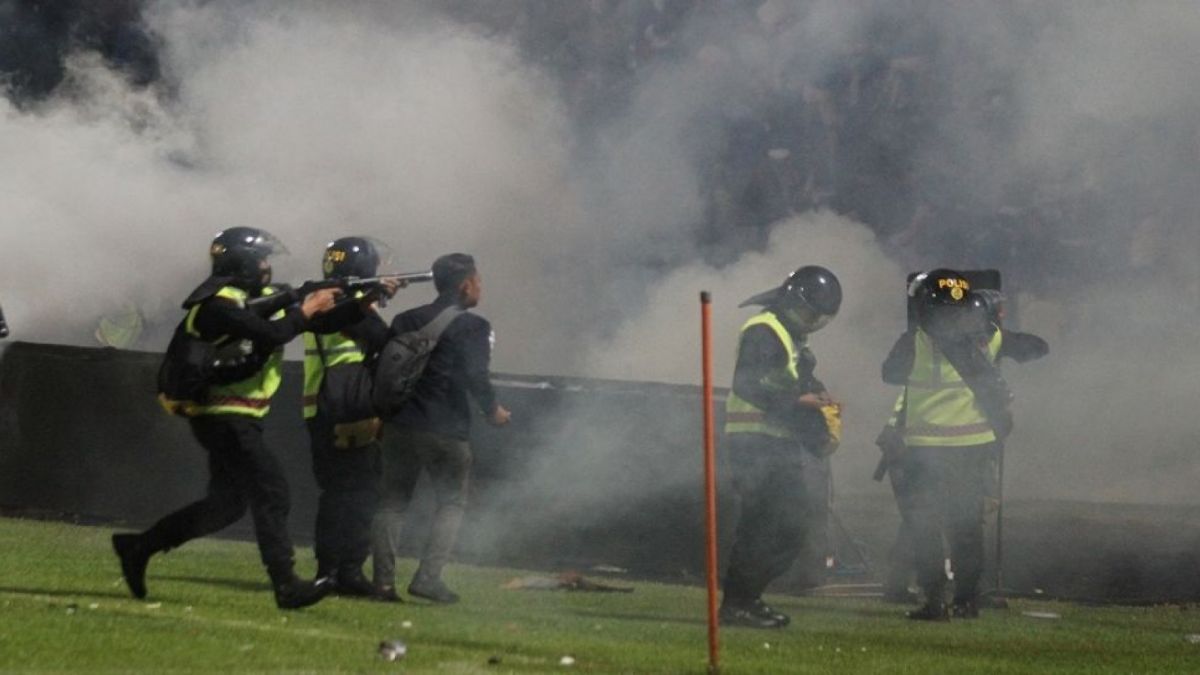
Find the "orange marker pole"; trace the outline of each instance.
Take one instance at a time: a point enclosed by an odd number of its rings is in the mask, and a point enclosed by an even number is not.
[[[714,432],[711,322],[711,296],[709,292],[701,291],[703,400],[704,449],[704,482],[706,513],[706,570],[707,574],[709,673],[717,673],[719,669],[718,611],[717,607],[718,591],[717,575],[718,571],[716,481],[715,443]]]

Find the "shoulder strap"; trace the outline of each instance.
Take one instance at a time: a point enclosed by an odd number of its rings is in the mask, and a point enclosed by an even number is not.
[[[996,364],[973,345],[968,346],[969,351],[950,344],[948,349],[935,337],[931,335],[934,343],[955,369],[974,395],[982,410],[998,436],[1006,435],[1011,424],[1009,413],[1010,391]]]
[[[437,341],[441,335],[456,318],[466,311],[454,305],[452,305],[443,309],[434,319],[417,331],[424,339],[431,341]]]

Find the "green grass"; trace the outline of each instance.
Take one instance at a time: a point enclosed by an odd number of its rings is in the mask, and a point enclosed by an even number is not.
[[[143,602],[129,598],[109,546],[109,529],[0,518],[0,670],[145,671],[389,671],[451,673],[550,672],[635,673],[702,673],[707,663],[703,589],[639,582],[633,595],[503,590],[499,585],[522,572],[452,565],[446,579],[465,599],[450,608],[412,602],[398,606],[333,598],[305,611],[276,611],[253,544],[203,539],[152,561],[148,578],[150,597]],[[722,669],[725,673],[830,672],[1195,672],[1200,666],[1200,645],[1187,642],[1183,636],[1200,632],[1200,610],[1177,608],[1092,608],[1043,602],[1018,602],[1007,612],[989,612],[978,621],[936,625],[914,624],[902,618],[902,609],[873,601],[780,597],[771,602],[794,616],[793,625],[781,631],[723,630]],[[387,663],[375,654],[379,641],[398,638],[410,647],[403,663]],[[1034,619],[1021,613],[1034,610],[1060,613],[1060,620]],[[309,550],[301,550],[302,570],[311,571]],[[564,654],[577,659],[569,669],[558,664]]]

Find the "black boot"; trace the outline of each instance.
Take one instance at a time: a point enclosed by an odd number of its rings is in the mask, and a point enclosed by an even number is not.
[[[957,619],[975,619],[979,618],[979,606],[975,599],[955,599],[951,608],[952,616]]]
[[[298,609],[316,604],[329,593],[333,585],[329,578],[319,578],[313,581],[306,581],[292,576],[290,579],[274,582],[274,593],[277,606],[281,609]]]
[[[762,615],[771,617],[779,621],[781,626],[786,626],[790,624],[790,616],[771,607],[765,604],[765,602],[760,598],[754,601],[751,606],[756,612]]]
[[[762,600],[747,602],[732,602],[726,599],[719,610],[719,620],[721,625],[768,629],[783,628],[790,619],[784,615],[775,612],[760,601]]]
[[[441,604],[453,604],[459,601],[459,596],[447,587],[441,578],[424,575],[418,573],[413,579],[408,587],[407,591],[410,595]]]
[[[363,574],[360,567],[342,567],[336,574],[336,585],[334,591],[337,595],[352,597],[372,597],[375,592],[375,587]]]
[[[920,621],[941,622],[948,622],[950,619],[949,613],[944,602],[937,600],[929,600],[920,608],[907,613],[907,618]]]
[[[145,574],[149,559],[154,552],[145,544],[141,535],[126,533],[112,535],[112,546],[120,562],[123,577],[131,593],[135,598],[142,599],[146,597],[147,593],[145,582]]]

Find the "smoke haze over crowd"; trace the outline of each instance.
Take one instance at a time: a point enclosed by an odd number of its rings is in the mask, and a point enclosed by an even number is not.
[[[878,366],[904,323],[903,276],[929,266],[1002,268],[1018,326],[1051,340],[1051,357],[1037,365],[1005,367],[1017,398],[1009,483],[1015,494],[1085,499],[1195,502],[1197,429],[1187,409],[1199,373],[1189,345],[1200,317],[1200,85],[1200,8],[1188,3],[919,1],[483,3],[265,1],[111,2],[41,23],[28,2],[0,0],[0,32],[48,46],[34,56],[0,48],[10,96],[0,104],[1,299],[16,338],[87,344],[98,318],[132,302],[152,324],[145,349],[162,349],[178,315],[178,301],[206,274],[205,246],[216,231],[235,224],[262,227],[284,239],[292,253],[275,266],[278,280],[313,277],[325,241],[346,234],[370,234],[392,245],[394,270],[418,269],[452,249],[476,254],[487,286],[481,311],[497,326],[497,370],[697,383],[697,292],[715,291],[719,381],[731,378],[741,299],[775,284],[799,264],[827,264],[842,278],[848,296],[841,316],[813,340],[820,378],[847,403],[847,440],[835,463],[848,492],[863,490],[876,456],[872,441],[896,393],[878,381]],[[405,290],[396,307],[424,301],[429,289]]]

